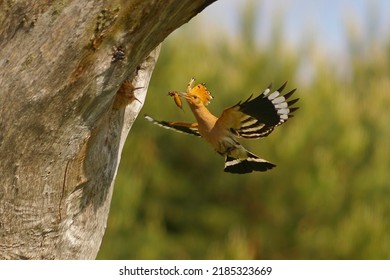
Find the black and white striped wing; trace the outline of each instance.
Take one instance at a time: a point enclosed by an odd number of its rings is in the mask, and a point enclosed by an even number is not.
[[[145,118],[149,121],[161,127],[168,129],[174,130],[174,131],[199,137],[201,137],[198,130],[198,124],[196,123],[182,122],[176,122],[158,121],[147,115],[145,115]]]
[[[239,118],[239,123],[232,123],[231,130],[235,132],[240,137],[251,139],[256,139],[264,137],[270,134],[274,129],[276,127],[287,121],[298,108],[292,108],[291,105],[295,104],[299,99],[295,99],[289,100],[295,91],[295,88],[282,96],[282,92],[286,86],[287,82],[286,82],[277,90],[271,93],[271,85],[261,94],[257,97],[252,99],[252,95],[245,102],[240,102],[234,106],[225,110],[222,116],[232,114]],[[229,116],[224,118],[229,119]]]

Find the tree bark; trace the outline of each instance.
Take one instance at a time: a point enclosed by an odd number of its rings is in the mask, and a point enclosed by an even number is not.
[[[0,248],[0,259],[92,259],[96,257],[105,230],[115,178],[124,141],[144,101],[151,75],[159,53],[159,44],[174,30],[185,23],[215,0],[181,0],[51,1],[47,0],[23,1],[0,1]],[[121,86],[126,79],[128,85],[142,88],[134,91],[130,88],[124,95]]]

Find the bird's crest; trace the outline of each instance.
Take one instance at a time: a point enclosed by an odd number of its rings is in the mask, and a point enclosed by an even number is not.
[[[213,97],[209,91],[208,91],[206,86],[204,83],[200,83],[202,84],[199,84],[190,89],[188,93],[187,94],[191,95],[196,96],[200,99],[205,106],[207,106],[209,103],[213,98]]]

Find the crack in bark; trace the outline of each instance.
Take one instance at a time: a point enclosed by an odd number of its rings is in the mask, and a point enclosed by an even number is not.
[[[60,199],[58,209],[59,219],[59,223],[61,223],[62,219],[62,213],[61,215],[63,199],[65,194],[65,189],[68,173],[69,167],[69,163],[70,165],[71,160],[68,160],[66,164],[63,180],[62,186],[62,190],[60,195]]]

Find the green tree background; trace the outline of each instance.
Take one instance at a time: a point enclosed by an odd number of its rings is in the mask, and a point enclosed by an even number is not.
[[[242,13],[240,37],[233,40],[220,32],[210,41],[198,36],[201,32],[200,26],[187,25],[186,32],[176,33],[165,42],[153,76],[143,111],[134,126],[126,143],[116,181],[107,231],[98,258],[103,259],[390,259],[390,155],[389,151],[390,129],[390,36],[384,44],[357,36],[348,25],[349,59],[349,71],[340,76],[337,65],[329,61],[313,43],[297,51],[284,44],[281,18],[275,18],[271,44],[266,47],[259,47],[254,40],[254,9],[245,9]],[[217,115],[226,107],[230,106],[254,93],[259,95],[272,81],[275,89],[289,79],[288,90],[298,86],[296,95],[301,98],[296,116],[262,141],[242,141],[251,151],[279,165],[273,171],[243,175],[231,175],[223,172],[223,159],[200,139],[159,128],[143,119],[142,114],[147,113],[158,119],[190,121],[194,119],[188,107],[181,111],[167,94],[171,89],[184,90],[188,81],[194,75],[198,82],[205,82],[215,98],[208,108]],[[366,33],[370,34],[370,24],[366,23]]]

